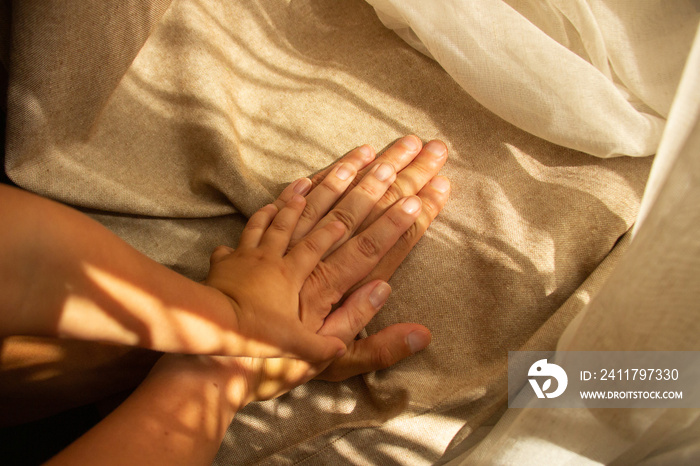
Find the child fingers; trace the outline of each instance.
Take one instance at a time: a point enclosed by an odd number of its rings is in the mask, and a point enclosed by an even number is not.
[[[219,245],[221,246],[216,247],[212,253],[210,257],[210,265],[213,265],[219,262],[232,253],[234,249],[230,247],[223,245]]]
[[[344,235],[345,229],[344,225],[340,222],[333,222],[320,229],[316,230],[308,235],[288,252],[284,259],[296,275],[298,282],[297,281],[300,290],[304,282],[314,269],[328,249]]]
[[[273,204],[268,204],[253,214],[245,226],[240,238],[238,246],[240,248],[253,248],[258,247],[265,232],[278,212],[278,208]]]
[[[447,160],[447,148],[443,142],[437,140],[433,140],[426,144],[417,156],[402,170],[398,173],[395,181],[388,189],[383,196],[375,205],[371,213],[368,215],[360,229],[369,225],[375,220],[387,209],[398,200],[404,197],[417,194],[422,188],[436,176]]]
[[[292,245],[309,232],[348,188],[359,170],[365,167],[374,160],[376,155],[374,149],[368,145],[363,145],[351,151],[334,164],[315,175],[312,179],[304,178],[298,179],[286,187],[274,203],[281,210],[295,193],[307,197],[307,203],[293,236]]]
[[[280,194],[273,204],[280,210],[290,201],[295,194],[305,196],[310,191],[312,184],[311,180],[307,178],[300,178],[289,184]]]
[[[287,249],[292,234],[306,202],[303,197],[295,194],[291,199],[276,215],[263,235],[260,241],[260,246],[265,249],[275,254],[283,255]]]

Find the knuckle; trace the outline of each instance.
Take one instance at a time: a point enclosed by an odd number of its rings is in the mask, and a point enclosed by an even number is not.
[[[422,211],[428,215],[431,220],[436,218],[441,209],[440,207],[430,200],[422,199]]]
[[[373,366],[374,366],[376,370],[388,368],[396,362],[396,359],[392,353],[388,346],[383,346],[377,349],[373,354],[372,359]]]
[[[364,234],[356,237],[356,247],[360,254],[365,257],[371,259],[373,259],[380,255],[381,249],[377,241],[369,235]]]
[[[273,231],[285,232],[290,229],[290,224],[288,221],[280,219],[275,220],[270,226],[270,229],[275,230]]]
[[[354,215],[350,211],[339,208],[335,208],[331,213],[332,217],[336,220],[340,221],[345,226],[346,230],[350,232],[354,231],[356,224],[356,220]]]
[[[326,172],[320,172],[315,175],[311,178],[312,184],[312,189],[316,187],[322,183],[326,176]]]
[[[359,333],[361,329],[365,327],[367,322],[366,315],[358,309],[356,312],[349,312],[347,315],[347,322],[348,328],[352,330],[355,334]]]
[[[404,197],[404,190],[399,184],[395,182],[389,188],[384,194],[382,198],[381,203],[388,206],[394,204],[400,199]]]
[[[314,304],[319,307],[327,305],[329,307],[338,302],[342,297],[343,291],[339,290],[340,286],[336,283],[337,281],[329,266],[320,261],[306,280],[310,281],[317,298],[314,300]]]
[[[266,222],[263,218],[256,216],[252,216],[254,217],[251,217],[247,224],[245,228],[248,230],[259,230],[264,228],[266,224]]]
[[[310,236],[301,241],[297,246],[299,247],[303,247],[307,253],[313,255],[314,257],[319,256],[323,253],[322,249],[318,242],[316,238],[312,236]]]
[[[347,191],[351,190],[358,186],[363,178],[364,174],[365,173],[359,173],[354,177],[349,186],[346,190]]]
[[[401,236],[397,241],[397,245],[401,248],[411,248],[415,245],[422,235],[426,229],[421,228],[417,223],[413,223]]]
[[[379,197],[380,193],[379,189],[371,184],[372,183],[367,183],[362,183],[357,186],[357,189],[361,191],[372,199]]]
[[[423,163],[415,163],[412,168],[417,172],[418,178],[424,178],[429,179],[433,177],[437,172],[437,166],[429,162],[429,164]]]
[[[341,194],[342,194],[343,190],[339,187],[334,184],[330,181],[326,181],[319,184],[318,187],[326,191],[331,195],[335,197]]]
[[[319,217],[319,213],[317,208],[311,203],[307,203],[304,209],[301,214],[300,219],[301,219],[315,223]]]
[[[407,228],[405,217],[404,217],[396,212],[396,209],[388,211],[386,215],[387,219],[391,222],[391,224],[394,228],[399,230],[403,230]]]

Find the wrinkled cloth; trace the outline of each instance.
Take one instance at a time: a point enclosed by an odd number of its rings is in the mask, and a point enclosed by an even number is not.
[[[700,193],[700,70],[700,35],[699,31],[678,90],[642,202],[641,210],[630,245],[599,292],[569,325],[558,342],[555,361],[566,361],[566,351],[700,351],[697,335],[700,331]],[[502,464],[536,465],[543,464],[690,465],[700,462],[700,409],[540,409],[527,408],[508,411],[483,441],[449,465]]]
[[[522,129],[552,142],[600,157],[652,155],[656,152],[675,91],[700,18],[699,4],[690,0],[647,0],[639,2],[620,0],[366,0],[374,7],[384,23],[417,49],[436,60],[476,100],[497,115]]]
[[[338,383],[311,382],[278,399],[249,405],[237,415],[220,449],[216,464],[431,464],[453,445],[499,417],[506,403],[507,350],[552,350],[566,325],[593,296],[627,242],[618,241],[633,226],[653,158],[600,159],[546,141],[513,126],[480,105],[439,66],[384,27],[369,4],[359,0],[277,0],[222,2],[213,0],[121,1],[99,2],[23,1],[12,4],[9,68],[6,172],[19,186],[84,210],[148,256],[196,280],[205,277],[210,252],[219,244],[235,245],[247,217],[273,199],[291,180],[317,172],[360,144],[370,143],[380,152],[403,134],[414,133],[424,140],[443,139],[451,155],[443,171],[453,185],[448,205],[391,280],[393,294],[367,329],[368,335],[395,322],[419,322],[432,330],[433,342],[425,350],[391,368]]]

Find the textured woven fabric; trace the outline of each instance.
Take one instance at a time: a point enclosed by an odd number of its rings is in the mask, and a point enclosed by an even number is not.
[[[83,209],[149,256],[196,280],[204,277],[212,248],[218,244],[234,245],[247,216],[276,196],[289,181],[316,172],[359,144],[370,143],[379,151],[406,133],[445,140],[451,154],[443,173],[452,181],[452,197],[440,217],[393,277],[391,299],[367,329],[368,334],[394,322],[419,322],[433,330],[431,347],[388,370],[336,384],[312,382],[279,399],[247,406],[236,418],[220,450],[216,463],[419,464],[435,462],[451,444],[465,437],[500,413],[505,403],[507,350],[554,348],[561,332],[596,289],[588,279],[599,267],[635,221],[652,158],[601,159],[547,142],[511,125],[480,105],[434,61],[413,49],[381,24],[371,6],[360,0],[266,0],[258,1],[174,0],[170,2],[113,2],[21,1],[12,5],[6,170],[17,185]]]

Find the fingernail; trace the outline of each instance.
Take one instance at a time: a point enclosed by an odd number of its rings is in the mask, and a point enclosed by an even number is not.
[[[445,155],[446,151],[445,145],[439,141],[435,140],[430,142],[423,148],[427,151],[440,158]]]
[[[430,342],[430,335],[420,331],[414,331],[407,335],[406,342],[412,354],[417,352],[427,347]]]
[[[413,196],[406,199],[401,206],[402,210],[408,214],[412,214],[418,211],[421,207],[421,202],[419,198],[415,196]]]
[[[373,151],[371,147],[366,145],[364,145],[359,148],[359,152],[364,156],[364,159],[368,161],[372,159],[373,155]]]
[[[442,177],[436,177],[431,180],[430,185],[435,189],[441,193],[445,193],[449,190],[450,184],[448,180],[446,178]]]
[[[312,181],[307,178],[303,178],[296,181],[294,186],[293,189],[295,193],[302,195],[306,194],[306,193],[310,188],[312,183],[310,182]]]
[[[385,181],[394,174],[394,169],[392,165],[385,163],[381,163],[373,175],[380,181]]]
[[[348,179],[349,179],[353,172],[352,171],[348,164],[344,164],[340,165],[336,172],[336,177],[344,181]]]
[[[375,309],[381,308],[385,303],[389,296],[391,292],[391,287],[387,283],[383,282],[377,285],[372,291],[369,296],[369,300],[372,305]]]
[[[418,149],[418,144],[415,138],[411,136],[406,136],[400,140],[401,144],[406,148],[410,150],[414,151]]]
[[[336,359],[340,358],[345,355],[346,351],[346,348],[341,348],[336,354]]]

